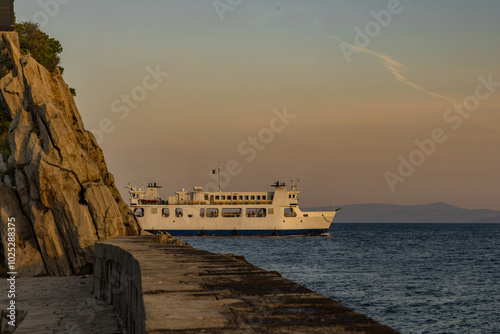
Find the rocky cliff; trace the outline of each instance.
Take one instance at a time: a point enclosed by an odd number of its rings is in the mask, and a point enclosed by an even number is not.
[[[136,219],[115,187],[113,176],[108,172],[103,153],[92,134],[86,131],[70,90],[58,69],[52,73],[48,71],[29,55],[21,55],[18,37],[16,32],[0,32],[0,121],[5,129],[4,134],[0,133],[0,203],[1,225],[0,272],[6,273],[7,237],[7,223],[9,218],[15,218],[16,230],[16,269],[19,274],[28,276],[43,275],[60,275],[83,274],[91,271],[93,259],[93,243],[97,241],[125,235],[138,235],[140,228]]]

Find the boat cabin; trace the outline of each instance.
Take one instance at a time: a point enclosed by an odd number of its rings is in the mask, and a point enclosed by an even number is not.
[[[145,190],[138,188],[129,186],[131,206],[140,205],[240,205],[261,204],[259,205],[271,204],[287,206],[293,205],[297,205],[298,193],[297,187],[293,185],[289,192],[285,183],[277,183],[272,185],[275,187],[275,191],[257,192],[229,192],[225,191],[215,192],[205,192],[202,187],[198,186],[193,187],[193,191],[189,192],[183,189],[165,199],[160,198],[158,189],[162,188],[154,183],[150,183]]]

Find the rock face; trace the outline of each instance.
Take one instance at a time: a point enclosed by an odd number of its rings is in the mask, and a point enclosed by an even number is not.
[[[8,131],[8,144],[1,148],[4,156],[0,160],[0,200],[1,228],[0,273],[9,271],[7,267],[7,223],[9,218],[15,218],[16,230],[16,261],[15,268],[18,274],[27,276],[48,275],[67,275],[88,273],[92,270],[94,242],[124,235],[137,235],[140,231],[139,224],[115,187],[113,176],[109,173],[101,150],[92,134],[86,131],[70,90],[64,81],[58,68],[54,73],[48,71],[29,55],[21,55],[17,32],[0,32],[0,60],[4,68],[0,82],[0,120],[11,121]]]

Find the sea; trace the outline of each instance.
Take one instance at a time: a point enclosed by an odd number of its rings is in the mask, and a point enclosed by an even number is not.
[[[232,253],[243,256],[251,263],[269,271],[278,271],[284,277],[340,302],[346,306],[402,333],[500,333],[500,224],[337,224],[333,223],[327,236],[251,237],[180,237],[186,242],[197,248],[216,253]]]

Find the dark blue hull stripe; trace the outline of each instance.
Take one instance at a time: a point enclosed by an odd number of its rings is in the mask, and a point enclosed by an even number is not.
[[[327,233],[328,229],[306,229],[284,230],[216,230],[172,230],[145,230],[151,233],[166,232],[174,236],[204,236],[202,235],[211,236],[265,236],[270,235],[268,236],[276,235],[280,236],[287,235],[316,235],[320,234]]]

